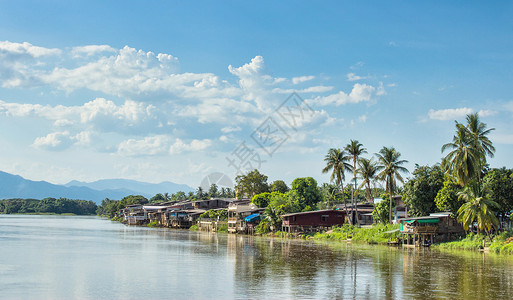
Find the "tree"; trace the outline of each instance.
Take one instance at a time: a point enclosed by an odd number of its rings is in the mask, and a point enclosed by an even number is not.
[[[257,207],[262,208],[267,207],[269,204],[271,196],[271,193],[267,192],[263,193],[262,193],[255,195],[252,199],[252,203],[254,203]]]
[[[352,169],[351,165],[347,162],[350,160],[350,157],[346,155],[345,151],[340,149],[330,148],[324,159],[326,165],[322,171],[322,173],[327,173],[331,171],[330,181],[335,183],[336,186],[341,190],[343,190],[343,182],[345,179],[345,171],[351,171]],[[344,198],[343,197],[344,207],[347,213],[347,206]],[[352,216],[350,218],[351,223],[353,223]]]
[[[452,149],[445,157],[442,161],[442,168],[446,173],[450,175],[463,187],[473,179],[481,180],[481,173],[486,163],[486,156],[493,157],[495,149],[487,136],[495,128],[486,129],[486,124],[479,121],[478,113],[466,115],[467,127],[456,121],[456,134],[453,138],[453,142],[442,145],[442,153],[448,149]]]
[[[378,173],[378,167],[376,162],[371,159],[360,158],[358,162],[358,172],[363,180],[358,188],[360,189],[365,186],[366,190],[366,197],[369,202],[373,202],[374,196],[373,198],[372,192],[371,185],[375,180]]]
[[[294,205],[296,205],[303,211],[308,211],[313,209],[322,199],[322,197],[318,188],[316,180],[311,177],[306,177],[304,178],[296,178],[292,183],[292,187],[289,194]]]
[[[414,216],[424,216],[436,210],[435,199],[439,191],[443,186],[444,175],[439,165],[429,166],[422,166],[416,165],[413,173],[414,177],[407,182],[406,182],[404,186],[403,199],[408,208],[408,214]]]
[[[355,194],[357,191],[357,170],[356,165],[359,158],[361,154],[367,153],[366,148],[362,147],[364,146],[356,140],[350,140],[350,143],[346,145],[345,149],[349,154],[353,161],[352,172],[354,176],[353,175],[354,184],[354,188],[352,193],[351,196],[353,208],[355,209],[355,215],[357,223],[358,225],[357,210]]]
[[[196,194],[196,198],[200,200],[204,198],[206,194],[204,192],[202,187],[200,185],[197,189]]]
[[[479,120],[479,116],[477,112],[473,114],[468,114],[466,117],[467,123],[467,127],[469,134],[470,142],[471,146],[477,150],[480,154],[481,159],[478,168],[478,181],[482,180],[481,179],[481,172],[483,168],[486,164],[486,156],[493,158],[495,151],[495,149],[492,143],[487,136],[491,131],[496,130],[493,128],[487,129],[487,125]]]
[[[386,189],[390,197],[389,214],[389,218],[390,224],[392,221],[392,200],[396,186],[396,179],[402,183],[403,179],[400,173],[406,173],[409,171],[404,167],[402,165],[408,162],[405,160],[400,160],[401,154],[392,147],[383,147],[377,155],[379,164],[378,167],[381,172],[377,176],[386,183]]]
[[[504,168],[498,169],[491,169],[484,177],[482,181],[482,187],[483,191],[487,194],[487,199],[493,199],[499,206],[498,210],[503,218],[504,217],[508,216],[510,211],[513,210],[513,170]]]
[[[270,188],[271,192],[276,192],[285,193],[289,191],[290,190],[289,188],[283,180],[277,180],[273,182],[272,181]]]
[[[475,220],[477,222],[478,234],[481,230],[485,230],[488,235],[492,227],[497,228],[499,224],[498,220],[493,210],[494,208],[498,208],[498,204],[491,200],[481,193],[479,185],[477,183],[473,183],[468,186],[458,193],[458,197],[466,202],[459,208],[457,220],[462,224],[465,230],[468,230]]]
[[[450,177],[446,176],[444,178],[443,186],[438,192],[435,198],[435,203],[437,208],[441,211],[446,211],[450,212],[455,216],[457,216],[457,212],[461,206],[465,202],[457,196],[461,190],[461,186],[453,181]]]
[[[212,184],[211,185],[209,190],[209,194],[208,192],[210,198],[214,198],[218,197],[218,188],[216,184],[214,183]]]
[[[166,201],[164,195],[160,193],[157,194],[151,198],[150,197],[150,201],[151,203],[162,202]]]
[[[382,199],[380,202],[375,204],[375,207],[372,213],[373,219],[384,224],[388,223],[389,221],[388,215],[391,210],[395,208],[395,204],[390,201],[389,202],[390,197],[388,193],[386,193],[381,195],[381,199]],[[393,205],[392,207],[389,205]]]
[[[251,198],[257,194],[270,191],[267,182],[268,177],[266,175],[262,174],[256,169],[245,175],[239,175],[235,178],[236,184],[237,198],[241,198],[245,196]]]

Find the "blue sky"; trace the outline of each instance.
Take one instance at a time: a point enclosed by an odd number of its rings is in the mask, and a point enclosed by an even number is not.
[[[512,167],[513,137],[513,4],[509,2],[434,1],[427,3],[388,1],[280,1],[186,1],[174,3],[167,1],[2,1],[0,5],[0,115],[2,152],[0,170],[21,175],[29,179],[63,183],[73,179],[91,181],[106,178],[127,178],[151,182],[172,181],[197,187],[205,175],[219,171],[234,179],[237,166],[258,167],[271,180],[282,179],[289,183],[296,177],[311,176],[322,182],[328,181],[328,176],[321,173],[323,158],[330,147],[344,147],[352,138],[362,142],[371,156],[384,146],[394,146],[409,163],[408,168],[440,162],[440,146],[450,141],[454,132],[454,120],[463,121],[466,113],[479,112],[483,121],[496,129],[490,137],[497,148],[496,156],[488,161],[492,167]],[[302,114],[291,127],[278,108],[299,109],[296,102],[301,101]],[[288,98],[294,90],[300,98]],[[239,163],[228,163],[243,157]]]

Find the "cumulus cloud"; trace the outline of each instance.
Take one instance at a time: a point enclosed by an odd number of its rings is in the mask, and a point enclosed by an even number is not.
[[[441,120],[453,120],[464,117],[468,114],[472,113],[474,111],[470,108],[464,107],[462,108],[448,109],[436,110],[432,110],[434,109],[429,110],[428,115],[430,119]]]
[[[485,117],[492,116],[497,114],[497,111],[491,110],[480,110],[478,113],[480,117]]]
[[[35,46],[27,42],[21,43],[17,43],[6,41],[0,41],[0,54],[2,57],[7,56],[29,56],[34,58],[38,58],[44,56],[57,55],[61,53],[61,50],[53,48],[53,49]]]
[[[365,79],[369,78],[368,77],[355,75],[354,73],[348,73],[347,76],[348,81],[357,81]]]
[[[316,77],[314,76],[301,76],[299,77],[294,77],[292,78],[292,82],[293,84],[297,84],[312,80]]]
[[[166,154],[168,150],[171,139],[167,136],[163,135],[159,135],[155,136],[146,137],[141,140],[131,139],[121,142],[118,146],[118,153],[122,155],[130,156],[151,155],[157,155]]]
[[[33,143],[32,146],[36,148],[41,149],[55,151],[59,151],[68,148],[73,145],[89,146],[91,143],[91,132],[84,131],[73,135],[68,131],[62,131],[60,132],[56,132],[50,133],[45,136],[36,138]]]
[[[176,139],[176,140],[169,148],[169,153],[172,154],[179,154],[185,152],[189,152],[205,150],[207,148],[211,146],[212,142],[210,139],[199,140],[195,139],[188,143],[185,142],[180,139]]]
[[[384,89],[382,83],[377,87],[365,84],[356,83],[349,94],[342,91],[338,93],[329,95],[324,97],[317,97],[314,102],[319,105],[341,105],[353,103],[353,104],[363,102],[369,102],[376,99],[380,96],[386,94]]]

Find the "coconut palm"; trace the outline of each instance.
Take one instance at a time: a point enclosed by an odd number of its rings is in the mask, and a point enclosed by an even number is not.
[[[401,165],[407,163],[407,160],[401,160],[400,158],[401,154],[392,147],[383,147],[376,155],[378,158],[378,170],[381,171],[378,175],[378,179],[385,181],[386,189],[389,194],[390,198],[389,221],[392,222],[392,201],[396,185],[396,179],[402,183],[404,181],[400,173],[408,173],[408,170]]]
[[[343,191],[343,182],[345,179],[345,171],[352,171],[352,166],[348,162],[350,158],[344,150],[340,149],[330,148],[324,159],[326,163],[325,167],[322,171],[322,173],[327,173],[331,170],[330,181],[333,181],[338,188]],[[343,192],[342,194],[345,210],[347,213],[347,208],[344,197]]]
[[[495,128],[491,128],[487,129],[487,125],[479,120],[479,116],[477,112],[473,114],[469,114],[466,116],[468,133],[469,133],[470,144],[481,154],[483,161],[482,160],[477,174],[478,176],[478,180],[480,180],[481,172],[483,168],[486,163],[486,156],[493,158],[495,151],[495,149],[492,143],[487,136],[491,131],[495,130]]]
[[[486,195],[481,193],[479,187],[479,183],[474,182],[466,187],[463,191],[458,192],[458,197],[466,202],[459,208],[457,220],[462,224],[465,230],[469,230],[470,225],[477,221],[478,234],[483,229],[488,235],[492,227],[497,228],[499,222],[493,210],[491,209],[500,207],[497,203],[487,198]]]
[[[350,143],[346,145],[345,149],[353,160],[353,167],[352,172],[354,176],[353,181],[354,179],[354,188],[351,196],[353,208],[355,209],[357,224],[358,220],[357,213],[358,215],[355,196],[357,191],[357,170],[356,166],[358,159],[362,154],[367,153],[366,148],[362,147],[364,146],[356,140],[350,140]]]
[[[358,162],[358,172],[362,180],[361,184],[358,188],[360,189],[365,186],[366,190],[366,195],[369,202],[373,201],[371,190],[371,185],[375,180],[377,176],[378,172],[378,167],[376,162],[372,159],[360,158]]]
[[[461,186],[464,186],[479,173],[482,166],[484,157],[482,152],[477,149],[473,145],[471,134],[470,132],[463,124],[456,122],[456,134],[453,138],[453,142],[442,145],[442,153],[447,149],[453,149],[445,157],[442,161],[441,166],[445,173],[452,176]]]

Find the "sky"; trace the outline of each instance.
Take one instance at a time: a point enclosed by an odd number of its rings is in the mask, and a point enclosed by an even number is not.
[[[219,171],[233,180],[237,173],[257,168],[272,181],[280,179],[289,184],[297,177],[313,176],[319,183],[329,182],[329,175],[321,173],[324,157],[330,148],[343,148],[352,139],[362,142],[370,158],[384,146],[396,148],[412,173],[416,164],[431,165],[442,161],[441,145],[451,141],[455,131],[455,121],[464,122],[467,114],[477,112],[492,131],[490,138],[498,151],[488,161],[492,167],[512,167],[513,135],[513,3],[509,1],[430,1],[426,3],[395,1],[0,1],[0,170],[28,178],[60,184],[73,180],[88,181],[113,178],[123,178],[151,182],[171,181],[197,187],[206,176]]]

